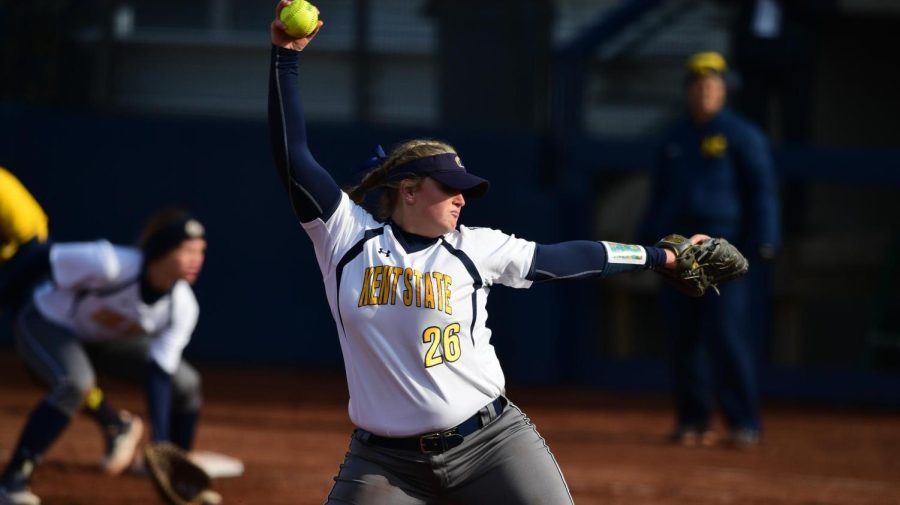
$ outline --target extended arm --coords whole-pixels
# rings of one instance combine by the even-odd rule
[[[672,253],[661,248],[640,246],[607,242],[579,241],[571,241],[554,244],[537,244],[534,260],[527,279],[536,282],[542,282],[554,280],[604,277],[613,274],[664,266]]]
[[[340,189],[330,175],[314,158],[308,146],[305,120],[298,85],[300,51],[316,33],[304,39],[290,39],[284,31],[280,21],[274,21],[272,27],[273,45],[271,55],[268,108],[268,116],[274,160],[279,177],[288,192],[293,209],[301,222],[308,222],[317,218],[328,219],[340,201]],[[279,11],[284,5],[278,4]],[[306,41],[301,46],[299,41]]]

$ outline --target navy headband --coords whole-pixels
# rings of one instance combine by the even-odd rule
[[[202,224],[194,218],[188,217],[178,220],[163,227],[156,231],[146,239],[142,247],[146,263],[163,256],[173,249],[177,248],[183,241],[193,239],[204,238],[205,234],[205,230]]]
[[[486,193],[490,186],[489,181],[467,172],[459,157],[456,153],[444,153],[415,159],[401,164],[391,169],[387,181],[399,181],[412,175],[427,176],[452,189],[462,192],[465,196],[480,197]]]

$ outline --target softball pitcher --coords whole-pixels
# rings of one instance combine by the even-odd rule
[[[277,15],[290,2],[281,0],[271,27],[272,43],[269,96],[269,121],[277,172],[287,191],[295,214],[312,241],[341,345],[349,391],[349,415],[355,426],[348,451],[328,497],[328,504],[404,505],[441,503],[490,504],[572,504],[571,496],[555,458],[523,411],[504,396],[505,383],[487,325],[486,302],[491,287],[502,285],[524,289],[539,281],[593,277],[665,265],[674,261],[674,253],[660,248],[586,241],[541,245],[492,229],[457,225],[465,201],[483,196],[490,183],[468,172],[458,153],[448,143],[417,139],[399,145],[348,194],[342,191],[310,153],[298,85],[302,51],[316,34],[300,39],[289,37]],[[375,216],[358,204],[375,188],[383,193]]]
[[[0,478],[0,505],[38,505],[41,500],[28,489],[33,469],[82,405],[87,404],[95,417],[102,421],[110,445],[103,466],[110,473],[121,473],[130,463],[142,433],[140,419],[114,410],[95,386],[95,369],[145,385],[153,441],[169,440],[189,450],[192,443],[201,401],[199,374],[181,358],[199,316],[198,304],[191,287],[202,269],[206,245],[203,226],[184,211],[162,211],[149,220],[140,241],[140,249],[113,245],[106,241],[53,244],[48,253],[52,279],[37,288],[32,299],[19,313],[15,328],[17,350],[30,371],[47,385],[50,390],[28,418],[12,457]]]

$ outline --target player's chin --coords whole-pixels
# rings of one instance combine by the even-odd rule
[[[186,272],[182,277],[182,279],[191,284],[195,283],[199,276],[199,271],[195,272]]]

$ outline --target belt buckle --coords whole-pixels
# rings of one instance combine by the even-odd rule
[[[463,441],[463,437],[459,434],[456,428],[449,430],[427,434],[419,437],[419,447],[421,452],[425,454],[432,453],[441,453],[459,445]],[[452,440],[451,445],[447,443],[448,439]],[[426,444],[432,446],[427,448]]]
[[[420,451],[425,454],[429,453],[442,452],[442,433],[438,432],[420,436],[419,441]],[[426,447],[427,442],[437,442],[437,449]]]

